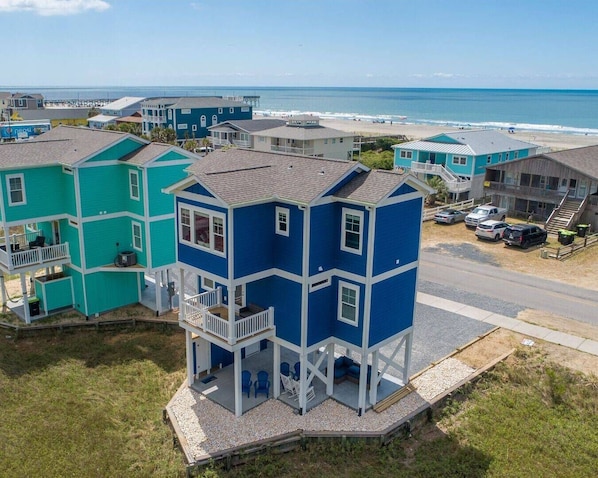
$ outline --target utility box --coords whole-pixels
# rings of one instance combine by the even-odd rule
[[[123,267],[127,267],[132,266],[137,264],[137,262],[136,253],[132,251],[126,251],[118,254],[118,266]]]

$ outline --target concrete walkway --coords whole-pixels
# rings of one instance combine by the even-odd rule
[[[532,337],[556,344],[564,346],[597,356],[598,356],[598,342],[593,340],[583,338],[570,334],[535,325],[516,319],[450,300],[424,293],[418,291],[417,298],[417,302],[432,307],[444,310],[476,320],[497,326]]]

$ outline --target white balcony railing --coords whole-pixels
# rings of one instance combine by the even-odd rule
[[[233,330],[235,334],[231,337],[229,333],[231,324],[229,320],[213,313],[208,309],[222,307],[222,292],[220,287],[215,290],[200,294],[187,298],[183,303],[182,311],[183,313],[182,320],[203,332],[211,334],[232,345],[238,341],[270,329],[274,328],[274,309],[271,307],[255,314],[244,318],[235,317]]]
[[[423,163],[415,161],[411,163],[411,168],[412,172],[417,173],[431,174],[440,176],[446,184],[450,193],[459,193],[471,190],[471,180],[467,179],[463,179],[456,175],[441,164]]]
[[[34,265],[41,265],[61,262],[70,262],[70,256],[68,243],[64,243],[56,245],[43,247],[39,247],[22,251],[17,251],[9,253],[5,249],[0,249],[0,263],[10,270],[25,268]]]
[[[308,155],[313,155],[315,151],[313,147],[306,147],[306,148],[275,145],[271,145],[271,151],[297,154]]]

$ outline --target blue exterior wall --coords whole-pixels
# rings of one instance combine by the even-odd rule
[[[167,108],[167,111],[172,109],[172,119],[167,119],[167,126],[171,126],[176,130],[177,140],[183,140],[187,138],[203,138],[209,136],[209,132],[207,128],[215,124],[230,120],[237,120],[252,119],[252,107],[247,105],[233,107],[233,113],[230,113],[230,106],[221,107],[222,113],[219,113],[219,107],[209,108]],[[201,115],[206,117],[205,127],[201,127]],[[177,127],[182,124],[186,124],[188,128],[182,129]],[[192,131],[192,124],[197,126],[196,131]],[[183,109],[191,112],[187,114],[181,113]],[[214,114],[217,121],[213,122]],[[245,108],[249,111],[240,111]]]
[[[271,214],[273,219],[272,231],[273,241],[273,256],[275,267],[298,275],[302,274],[303,229],[304,211],[300,210],[297,206],[293,206],[279,203],[272,204]],[[284,207],[289,209],[289,213],[288,236],[281,235],[275,233],[276,221],[276,206]]]
[[[331,203],[311,208],[310,213],[311,217],[310,230],[309,276],[319,273],[318,268],[320,265],[324,271],[335,268],[337,263],[337,251],[340,246],[340,218],[335,204]]]
[[[88,274],[85,276],[88,304],[88,315],[92,315],[96,313],[100,313],[123,306],[137,303],[139,299],[138,273],[122,272],[97,272],[99,273]]]
[[[416,270],[412,269],[404,273],[373,285],[372,289],[369,336],[369,346],[372,346],[411,326],[414,312],[416,287]]]
[[[334,335],[336,316],[336,305],[338,298],[338,289],[333,286],[331,281],[331,285],[309,293],[308,318],[308,346],[312,345]]]
[[[353,273],[364,277],[366,273],[367,253],[367,246],[369,239],[368,231],[370,216],[369,212],[363,207],[355,205],[336,203],[337,213],[337,218],[334,226],[338,232],[339,241],[336,245],[336,252],[337,256],[336,267],[345,271]],[[340,250],[341,239],[342,211],[343,207],[364,212],[361,235],[362,245],[362,251],[360,255]],[[313,245],[317,247],[317,239]]]
[[[414,188],[408,184],[402,184],[399,188],[389,195],[389,197],[394,197],[401,196],[401,195],[409,193],[416,192],[416,189]]]
[[[375,276],[418,260],[423,200],[420,198],[376,209],[376,229],[374,247],[373,276]]]
[[[235,241],[234,264],[235,278],[241,277],[272,268],[275,264],[273,251],[275,243],[274,239],[275,221],[273,204],[268,203],[235,209],[233,214]]]

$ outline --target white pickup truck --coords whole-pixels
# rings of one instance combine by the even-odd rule
[[[496,220],[504,221],[506,217],[507,210],[505,208],[501,208],[491,205],[479,205],[474,210],[465,217],[465,223],[466,227],[477,227],[478,224],[484,221],[493,219]]]

